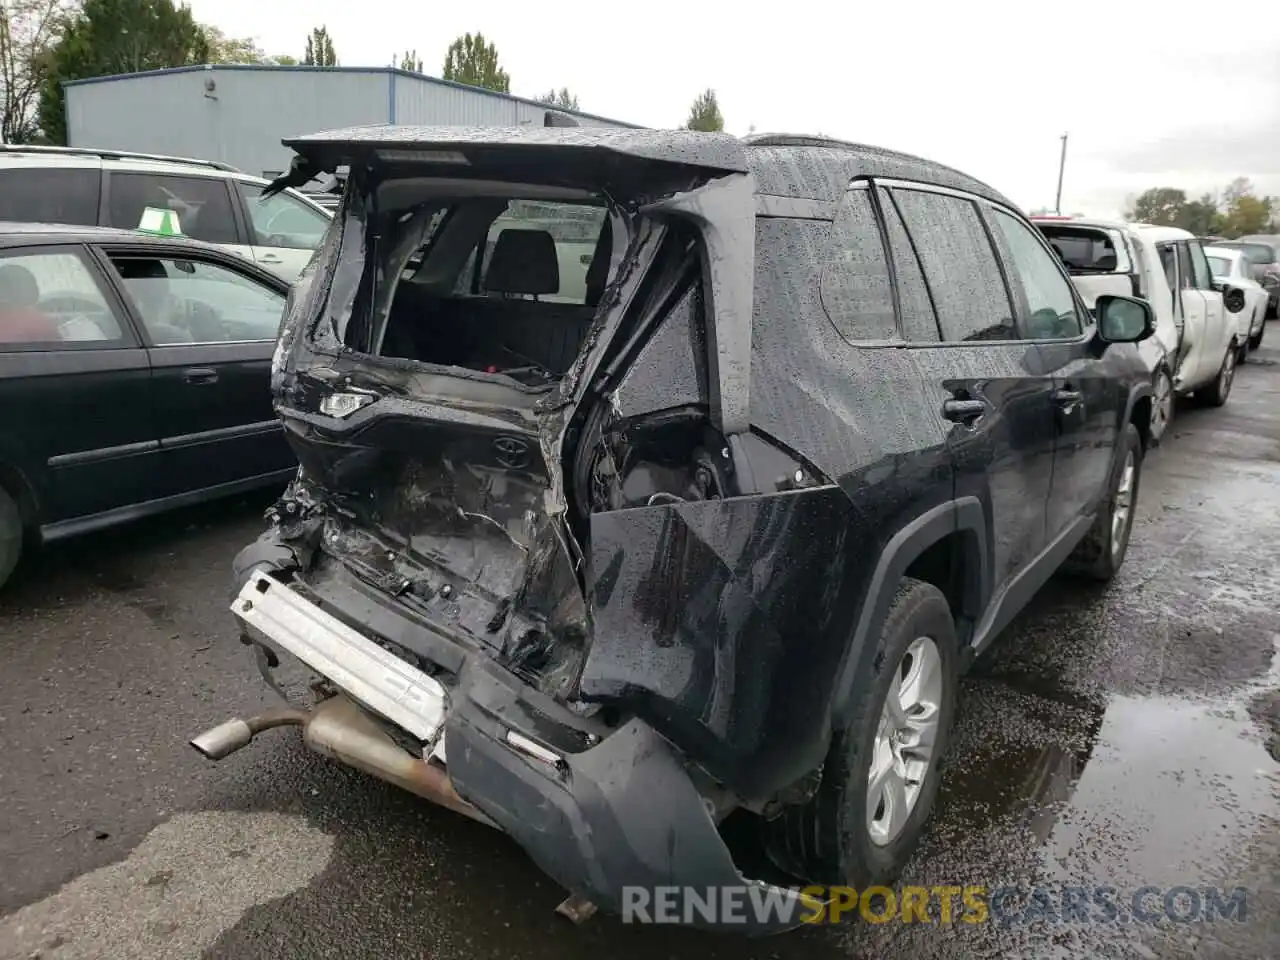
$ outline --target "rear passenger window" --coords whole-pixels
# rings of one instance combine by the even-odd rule
[[[1022,290],[1026,300],[1027,316],[1024,325],[1024,335],[1031,339],[1053,339],[1077,337],[1083,330],[1070,283],[1051,255],[1030,228],[1006,212],[993,210],[994,221],[1008,249],[1012,272]]]
[[[0,220],[80,225],[97,225],[100,189],[100,171],[95,168],[34,168],[10,168],[0,171]]]
[[[1205,290],[1212,290],[1212,276],[1207,259],[1199,242],[1194,240],[1186,242],[1192,268],[1193,282],[1196,289]]]
[[[215,244],[237,244],[238,240],[227,182],[221,177],[189,177],[134,173],[111,173],[109,184],[109,226],[132,230],[139,228],[147,207],[173,211],[177,214],[179,231],[184,235]]]
[[[820,284],[821,302],[828,317],[841,336],[850,341],[885,340],[898,338],[891,287],[885,253],[871,197],[867,188],[847,191],[833,224],[827,259],[822,272]]]
[[[120,324],[92,270],[79,253],[64,250],[14,254],[0,258],[0,350],[9,345],[39,345],[46,349],[63,349],[71,346],[90,347],[119,346],[125,339]]]
[[[930,294],[915,250],[900,217],[887,192],[881,188],[879,194],[893,263],[904,335],[909,342],[939,342],[940,335]]]
[[[1017,339],[1009,298],[991,243],[974,204],[965,198],[910,189],[893,189],[892,194],[919,255],[937,313],[943,339],[949,342],[972,342]]]

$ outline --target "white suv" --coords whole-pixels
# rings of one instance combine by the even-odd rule
[[[291,282],[310,258],[330,222],[331,213],[291,189],[264,199],[260,192],[269,182],[216,162],[89,149],[6,145],[0,148],[0,220],[106,226],[138,230],[147,207],[174,210],[181,234],[223,246],[249,258]]]

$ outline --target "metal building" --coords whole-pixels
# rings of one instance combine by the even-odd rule
[[[73,81],[65,84],[68,140],[70,146],[164,154],[225,162],[249,173],[270,178],[287,168],[291,154],[280,143],[282,137],[359,124],[544,125],[550,108],[545,104],[393,68],[227,65],[185,67]],[[571,115],[582,125],[633,127],[637,125],[559,108],[550,112]]]

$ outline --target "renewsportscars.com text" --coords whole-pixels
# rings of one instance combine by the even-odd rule
[[[1018,886],[955,885],[851,888],[812,886],[796,890],[751,884],[711,888],[696,888],[672,886],[623,888],[623,922],[646,924],[736,923],[825,924],[862,921],[867,923],[986,924],[1010,925],[1036,923],[1096,924],[1140,924],[1245,921],[1247,917],[1247,889],[1184,885],[1164,887],[1150,885],[1127,890],[1106,886]]]

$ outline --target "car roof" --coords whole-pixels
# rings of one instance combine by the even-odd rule
[[[331,162],[345,162],[345,148],[354,147],[373,150],[451,148],[465,153],[468,148],[492,148],[500,150],[564,150],[608,153],[723,172],[753,173],[758,194],[829,201],[839,199],[852,179],[860,177],[912,180],[969,192],[1017,209],[1011,202],[986,184],[946,166],[905,153],[825,137],[794,134],[761,134],[740,138],[727,134],[680,130],[625,129],[601,127],[503,127],[363,125],[284,139],[282,144],[305,156],[322,157]]]
[[[1079,217],[1043,216],[1032,216],[1028,218],[1037,226],[1060,226],[1068,228],[1079,227],[1093,229],[1111,229],[1126,230],[1136,225],[1126,221],[1115,221],[1098,218]]]
[[[1232,260],[1244,257],[1244,252],[1239,249],[1212,244],[1203,247],[1205,254],[1218,256],[1224,259],[1228,259]]]
[[[1176,227],[1138,223],[1130,225],[1147,239],[1154,243],[1168,242],[1197,239],[1194,234],[1189,231]]]
[[[217,254],[222,259],[242,263],[249,271],[262,276],[271,277],[282,283],[276,275],[246,258],[237,256],[225,247],[184,236],[170,237],[117,228],[58,224],[0,221],[0,250],[11,248],[61,244],[123,244],[154,248],[158,251]]]

